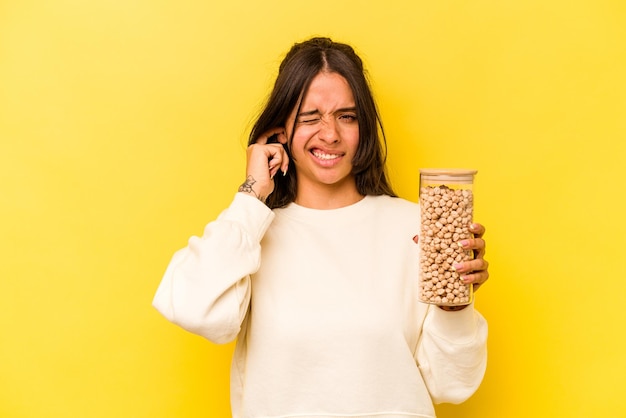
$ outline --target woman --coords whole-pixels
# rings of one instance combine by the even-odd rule
[[[155,295],[154,306],[170,321],[219,344],[237,339],[231,372],[231,400],[233,417],[434,417],[433,402],[462,402],[477,390],[485,371],[487,324],[472,304],[452,312],[417,301],[419,205],[396,198],[386,178],[379,116],[360,60],[351,47],[320,37],[294,45],[283,61],[269,101],[252,130],[247,155],[247,176],[230,206],[205,228],[203,236],[190,238],[189,245],[175,254]],[[461,243],[476,253],[476,258],[456,266],[467,282],[479,287],[488,277],[482,225],[473,224],[475,238]]]

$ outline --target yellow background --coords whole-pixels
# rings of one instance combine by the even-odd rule
[[[232,345],[216,346],[167,323],[149,304],[172,253],[224,208],[243,179],[246,134],[275,77],[277,65],[292,43],[320,33],[355,45],[369,69],[388,135],[390,173],[397,192],[416,201],[419,167],[468,167],[478,169],[476,220],[486,224],[491,280],[477,295],[477,308],[490,320],[489,363],[483,386],[463,405],[438,407],[439,417],[626,417],[625,241],[626,113],[626,2],[619,0],[476,0],[348,2],[149,0],[4,0],[0,8],[0,416],[14,418],[79,417],[228,417],[228,372]]]

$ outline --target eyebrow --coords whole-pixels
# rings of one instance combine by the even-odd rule
[[[314,110],[303,112],[298,113],[298,117],[315,115],[316,114],[321,114],[321,112],[317,109]],[[351,112],[356,112],[356,107],[348,107],[346,108],[342,108],[338,109],[334,112],[332,113]]]

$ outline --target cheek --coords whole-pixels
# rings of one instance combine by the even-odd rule
[[[304,150],[307,142],[307,138],[298,130],[297,130],[291,141],[289,145],[289,151],[293,159],[297,160],[299,156],[303,155],[305,151]]]
[[[312,129],[310,126],[302,125],[296,129],[291,142],[291,148],[295,150],[300,150],[304,148],[307,144],[310,139],[315,135],[317,129]]]
[[[341,131],[342,140],[355,152],[358,146],[359,142],[359,131],[358,127],[346,127]]]

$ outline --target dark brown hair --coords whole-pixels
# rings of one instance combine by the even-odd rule
[[[281,63],[276,81],[267,103],[253,127],[249,137],[249,145],[255,143],[259,136],[271,129],[286,126],[287,120],[293,109],[300,106],[313,78],[322,71],[335,72],[345,78],[351,88],[355,101],[357,118],[359,126],[359,140],[358,147],[352,162],[357,190],[361,195],[385,195],[396,196],[390,185],[385,171],[386,143],[382,124],[361,60],[351,46],[324,38],[316,37],[303,42],[294,44]],[[286,176],[278,175],[274,177],[275,187],[265,203],[271,208],[283,207],[296,199],[297,184],[296,169],[289,169]],[[288,153],[289,146],[284,146]],[[292,135],[295,130],[295,122]]]

